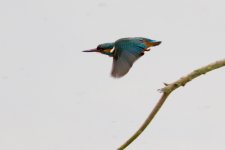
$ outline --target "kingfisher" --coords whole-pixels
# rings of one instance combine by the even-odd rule
[[[150,51],[151,47],[159,45],[162,42],[142,37],[130,37],[128,38],[123,38],[119,39],[114,42],[108,43],[99,44],[96,48],[88,50],[84,50],[83,52],[96,52],[107,55],[113,58],[113,62],[112,67],[111,76],[115,78],[119,78],[122,77],[127,74],[130,69],[136,60],[143,56],[146,51]]]

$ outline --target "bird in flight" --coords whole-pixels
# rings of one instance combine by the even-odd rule
[[[118,78],[122,77],[128,73],[134,62],[142,56],[143,56],[146,51],[150,51],[150,47],[156,46],[160,44],[162,42],[146,38],[140,37],[132,37],[130,38],[122,38],[117,40],[117,41],[110,43],[104,43],[97,46],[98,47],[93,49],[82,51],[85,52],[98,52],[109,56],[113,58],[113,63],[112,67],[111,76],[115,78]]]

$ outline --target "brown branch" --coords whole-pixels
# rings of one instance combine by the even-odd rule
[[[225,66],[225,59],[224,59],[217,61],[208,65],[195,70],[189,74],[185,76],[170,84],[165,84],[165,87],[159,90],[163,93],[161,97],[156,105],[145,121],[139,129],[122,145],[117,149],[119,150],[123,150],[133,142],[146,128],[151,122],[163,104],[169,95],[176,89],[184,85],[192,80],[197,77],[211,71],[219,68]]]

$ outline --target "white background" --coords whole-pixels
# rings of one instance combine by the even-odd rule
[[[163,82],[171,82],[199,67],[223,58],[225,54],[225,0],[173,0],[167,1],[159,0],[155,1],[151,0],[110,0],[106,1],[100,0],[35,0],[0,0],[0,150],[114,150],[118,147],[139,128],[161,95],[157,90],[163,86]],[[152,123],[136,141],[126,149],[131,150],[145,150],[149,149],[160,150],[170,149],[177,150],[221,150],[225,149],[225,98],[224,94],[225,70],[221,68],[198,78],[187,84],[184,88],[180,88],[171,95]],[[161,45],[155,48],[135,63],[131,70],[124,78],[114,79],[110,77],[112,59],[106,56],[94,53],[81,53],[82,50],[94,48],[100,43],[111,42],[123,37],[134,37],[140,36],[162,41]]]

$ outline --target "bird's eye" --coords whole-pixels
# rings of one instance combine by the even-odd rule
[[[138,40],[141,42],[144,42],[144,40],[142,39]]]
[[[97,50],[103,50],[103,48],[99,46],[98,45]]]

